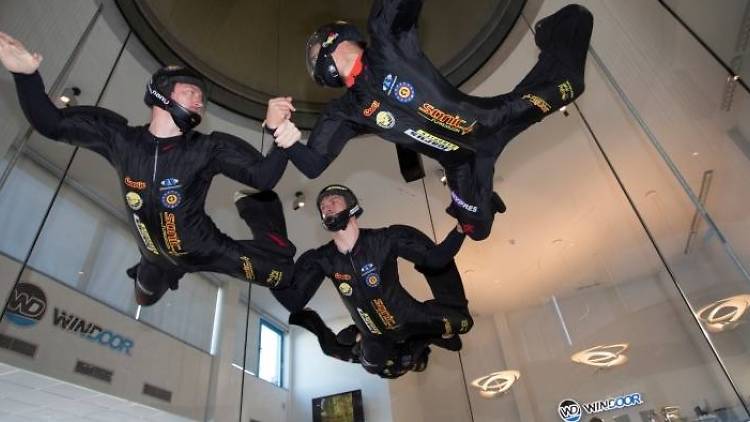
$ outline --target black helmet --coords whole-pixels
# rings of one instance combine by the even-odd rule
[[[144,100],[145,104],[151,107],[155,105],[169,112],[175,123],[184,133],[196,127],[201,121],[201,116],[187,109],[171,99],[171,95],[176,83],[185,83],[194,85],[199,87],[205,99],[207,95],[207,85],[205,80],[197,73],[187,68],[175,65],[171,65],[160,69],[153,75],[147,84]]]
[[[341,42],[346,41],[356,42],[364,45],[365,41],[357,27],[344,21],[338,21],[323,26],[310,36],[307,42],[305,56],[308,73],[319,85],[333,87],[340,87],[344,85],[334,61],[332,57],[332,53]]]
[[[316,205],[325,228],[330,231],[338,231],[346,229],[350,218],[353,217],[359,218],[363,213],[363,209],[359,206],[357,198],[351,190],[345,186],[337,184],[333,184],[322,189],[317,198]],[[320,210],[320,205],[323,199],[333,195],[338,195],[344,198],[347,208],[339,213],[325,217]]]

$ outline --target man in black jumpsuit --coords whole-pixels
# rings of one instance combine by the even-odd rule
[[[421,232],[409,226],[397,225],[379,229],[360,229],[356,220],[363,212],[353,193],[343,185],[330,185],[320,192],[317,203],[325,228],[332,232],[332,241],[316,249],[307,251],[296,261],[293,283],[287,288],[271,290],[275,297],[294,315],[303,309],[327,276],[335,285],[361,336],[359,359],[368,371],[383,374],[393,356],[399,356],[412,352],[413,346],[404,344],[416,338],[426,339],[425,346],[432,338],[455,337],[455,341],[446,343],[443,347],[459,350],[461,344],[455,335],[467,333],[473,324],[460,276],[453,260],[463,241],[464,235],[457,226],[438,246]],[[435,299],[422,303],[413,298],[400,284],[397,266],[398,256],[414,263],[417,270],[425,274]],[[326,329],[309,319],[299,323],[314,332],[320,339]],[[338,352],[340,359],[349,360],[350,356],[345,352]],[[342,343],[354,345],[355,340]]]
[[[344,95],[328,104],[310,135],[307,145],[277,141],[277,145],[288,149],[293,164],[309,178],[315,178],[337,157],[348,140],[360,134],[371,133],[437,160],[445,168],[452,202],[447,212],[456,217],[469,237],[479,241],[489,235],[495,212],[504,212],[505,206],[493,189],[494,164],[505,146],[519,133],[577,98],[584,91],[584,69],[593,23],[592,15],[582,6],[570,5],[536,24],[535,42],[541,50],[538,62],[512,92],[494,97],[483,98],[466,95],[448,82],[421,51],[417,31],[417,22],[423,0],[375,0],[368,21],[370,44],[365,47],[364,39],[353,25],[340,22],[321,27],[310,39],[307,46],[308,71],[319,84],[334,87],[346,85],[348,89]],[[277,112],[266,121],[271,128],[282,124],[286,115]],[[293,109],[289,99],[287,109]]]
[[[29,53],[19,42],[6,34],[0,32],[0,61],[13,74],[21,107],[32,126],[41,134],[49,138],[92,150],[107,159],[117,172],[132,231],[141,252],[141,262],[127,272],[135,281],[136,301],[142,305],[153,305],[169,288],[176,289],[178,281],[185,273],[203,271],[224,273],[270,288],[282,287],[291,280],[295,247],[287,240],[280,204],[274,194],[264,193],[243,198],[235,203],[254,233],[255,240],[236,241],[221,233],[204,211],[204,204],[211,181],[218,173],[261,190],[272,189],[284,172],[288,160],[284,151],[275,148],[265,157],[244,140],[217,131],[208,135],[192,130],[200,121],[206,84],[198,75],[185,68],[174,66],[160,69],[147,84],[145,101],[153,110],[149,125],[131,127],[126,119],[107,109],[85,106],[58,109],[47,96],[38,69],[42,56]],[[278,130],[288,136],[299,135],[295,127],[286,125]],[[250,213],[271,210],[271,214],[256,221]]]

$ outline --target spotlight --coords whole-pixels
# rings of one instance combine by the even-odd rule
[[[569,112],[567,110],[567,106],[564,106],[560,108],[560,110],[566,118],[567,117],[569,116]]]
[[[295,199],[293,202],[293,210],[297,210],[305,206],[305,196],[303,192],[299,191],[295,192]]]
[[[77,101],[76,97],[78,97],[81,93],[81,88],[75,87],[71,87],[65,88],[59,98],[59,99],[66,107],[73,106],[77,105]]]
[[[441,183],[445,186],[447,185],[447,177],[444,169],[439,169],[438,171],[438,175],[441,177],[439,179]]]

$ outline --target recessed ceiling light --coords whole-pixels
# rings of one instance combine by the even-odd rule
[[[295,199],[293,202],[293,210],[297,210],[304,207],[305,205],[305,196],[303,192],[299,191],[298,191],[296,192],[295,193]]]
[[[76,98],[81,94],[80,88],[76,87],[69,87],[65,88],[59,97],[59,100],[66,106],[74,106],[78,104]]]

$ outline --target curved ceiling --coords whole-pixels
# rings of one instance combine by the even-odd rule
[[[263,120],[268,98],[283,95],[293,96],[298,112],[294,118],[299,127],[310,128],[317,117],[317,113],[328,100],[341,94],[338,90],[326,89],[316,86],[306,73],[304,62],[304,47],[307,37],[321,24],[341,19],[347,20],[364,29],[372,1],[246,0],[201,1],[197,0],[117,0],[118,5],[136,34],[162,63],[184,63],[205,75],[212,82],[210,99],[241,114]],[[420,35],[425,53],[455,85],[460,84],[477,71],[502,42],[519,15],[525,0],[474,0],[462,3],[449,0],[431,0],[425,3],[420,20]]]

